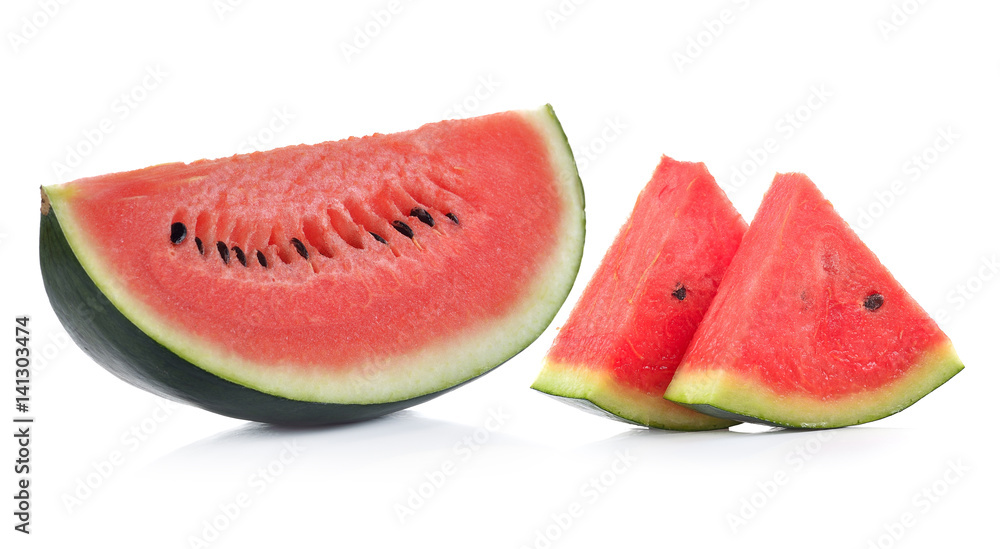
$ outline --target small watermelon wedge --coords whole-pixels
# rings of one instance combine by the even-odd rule
[[[299,425],[340,423],[371,418],[423,402],[487,372],[524,349],[546,328],[566,297],[578,271],[584,237],[584,196],[572,153],[552,108],[431,123],[412,131],[285,148],[187,164],[173,163],[43,187],[39,261],[50,303],[74,340],[97,362],[123,380],[157,394],[229,416],[263,422]]]
[[[747,226],[703,164],[677,161],[664,156],[653,176],[639,196],[630,217],[617,236],[550,349],[541,372],[532,387],[581,408],[635,424],[674,430],[700,430],[724,428],[734,424],[732,420],[709,417],[661,398],[737,249]]]
[[[667,399],[721,418],[797,428],[832,428],[874,421],[903,410],[964,369],[949,338],[869,250],[804,174],[793,173],[776,175],[713,301],[665,395]]]

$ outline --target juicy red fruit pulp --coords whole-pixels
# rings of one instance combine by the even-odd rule
[[[512,186],[511,181],[554,181],[545,144],[534,127],[510,112],[473,124],[445,122],[410,132],[296,147],[189,164],[171,164],[74,182],[83,191],[72,199],[73,217],[120,283],[167,324],[182,327],[189,336],[210,342],[229,356],[281,366],[337,368],[369,357],[403,354],[508,312],[521,296],[522,288],[508,281],[533,280],[557,246],[548,236],[559,232],[560,217],[550,214],[564,208],[557,188]],[[466,305],[454,308],[456,298]]]
[[[624,226],[596,272],[566,325],[559,334],[549,355],[550,360],[598,369],[607,368],[618,383],[659,397],[664,391],[715,294],[725,269],[736,250],[746,226],[703,164],[680,162],[664,157],[649,183],[640,194],[628,223]]]

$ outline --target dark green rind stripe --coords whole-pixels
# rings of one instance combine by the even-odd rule
[[[64,236],[53,209],[47,215],[41,215],[40,234],[40,261],[44,284],[54,311],[74,341],[99,364],[124,381],[163,397],[191,404],[212,412],[232,417],[261,422],[300,426],[346,423],[370,419],[425,402],[475,379],[432,393],[401,401],[372,404],[343,404],[297,401],[264,393],[218,377],[188,362],[142,332],[117,309],[98,288],[80,264]]]
[[[852,425],[840,425],[825,427],[806,427],[777,423],[763,419],[739,414],[724,410],[711,405],[699,404],[682,404],[685,406],[701,413],[719,418],[754,424],[781,428],[793,431],[807,431],[844,428]]]
[[[782,428],[812,430],[841,428],[873,422],[896,414],[908,408],[941,386],[957,374],[964,366],[957,362],[960,368],[925,393],[917,396],[895,409],[887,411],[880,411],[859,416],[850,422],[833,423],[829,425],[815,426],[798,424],[791,422],[782,422],[778,419],[768,419],[745,415],[708,404],[695,404],[673,401],[704,414],[720,418]]]
[[[631,425],[643,427],[649,427],[649,426],[625,418],[613,413],[586,399],[574,397],[569,397],[535,389],[536,390],[576,409],[595,415]]]
[[[571,165],[563,168],[571,170],[570,174],[576,183],[576,191],[580,198],[581,243],[577,254],[576,261],[572,268],[572,277],[563,297],[563,304],[574,286],[582,263],[584,246],[586,235],[586,199],[583,185],[572,149],[564,129],[551,104],[546,104],[544,108],[552,123],[561,137],[561,144],[565,146]],[[545,322],[546,326],[550,325],[557,315],[562,306],[553,310]],[[542,334],[538,333],[535,339]]]
[[[648,428],[652,428],[678,432],[700,432],[714,430],[726,429],[733,425],[721,425],[714,427],[695,428],[697,427],[686,428],[675,425],[668,426],[657,422],[646,424],[627,418],[603,407],[589,399],[556,394],[533,387],[531,388],[572,407],[590,414],[613,420],[630,425]],[[715,417],[730,419],[717,414],[708,414]],[[695,407],[684,405],[690,408]]]
[[[776,423],[763,419],[739,414],[724,410],[711,405],[703,404],[694,404],[678,403],[684,406],[704,414],[723,419],[727,419],[735,421],[745,422],[776,427],[791,428],[796,428],[789,425]]]
[[[579,174],[579,170],[566,133],[551,104],[546,104],[545,107],[547,113],[555,127],[558,130],[572,163],[571,170],[577,185],[577,190],[581,199],[581,205],[584,209],[583,215],[585,221],[585,195],[582,180]]]
[[[141,331],[116,308],[98,288],[79,262],[65,238],[54,210],[41,216],[40,233],[40,261],[44,284],[54,311],[75,342],[99,364],[119,378],[135,386],[166,398],[191,404],[212,412],[236,418],[275,424],[308,426],[356,422],[378,417],[425,402],[472,381],[501,365],[532,343],[543,330],[536,334],[524,346],[486,371],[450,387],[431,393],[400,401],[368,404],[344,404],[298,401],[262,392],[219,377],[185,360]],[[572,164],[563,167],[569,170],[580,198],[581,240],[572,274],[562,297],[564,303],[574,283],[582,260],[585,227],[584,190],[568,140],[551,105],[546,105],[546,111],[558,131]],[[544,325],[549,325],[560,309],[555,306]]]

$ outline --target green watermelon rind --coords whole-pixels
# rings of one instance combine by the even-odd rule
[[[904,410],[948,381],[964,368],[951,342],[947,341],[925,353],[923,359],[906,370],[906,374],[888,385],[838,398],[816,398],[804,395],[779,394],[771,387],[759,382],[740,379],[726,370],[714,368],[680,369],[663,397],[701,413],[725,419],[779,427],[807,429],[826,429],[857,425],[879,420]]]
[[[377,404],[330,404],[298,401],[264,393],[219,377],[194,365],[147,335],[120,312],[94,283],[78,261],[68,259],[74,254],[63,233],[56,214],[42,215],[40,239],[42,249],[41,264],[45,285],[55,312],[69,334],[85,352],[114,375],[133,385],[163,397],[188,403],[216,413],[232,417],[270,423],[294,425],[314,425],[360,421],[393,412],[431,399],[445,391],[397,402]]]
[[[122,380],[166,398],[182,401],[222,415],[261,422],[291,425],[317,425],[353,422],[377,417],[424,402],[464,384],[496,368],[530,345],[549,325],[571,290],[582,259],[585,222],[583,189],[569,143],[550,104],[538,110],[521,112],[547,138],[550,157],[564,197],[564,233],[548,269],[540,274],[519,308],[481,334],[482,341],[464,342],[467,357],[479,351],[490,356],[472,356],[476,363],[464,363],[452,377],[436,380],[402,371],[395,394],[360,394],[341,399],[314,399],[307,381],[276,375],[270,380],[240,378],[239,367],[219,368],[210,352],[163,325],[119,285],[88,249],[73,225],[69,197],[57,187],[44,188],[39,243],[42,278],[53,309],[73,340],[98,363]],[[419,379],[420,390],[406,390],[413,379]],[[283,383],[293,390],[283,395]],[[468,339],[469,334],[457,334],[456,338]],[[407,363],[407,357],[399,357],[398,362]],[[307,390],[295,392],[296,385]],[[373,380],[371,389],[380,389]]]
[[[581,410],[628,424],[677,431],[699,431],[725,429],[739,422],[694,412],[687,407],[663,400],[662,395],[645,393],[616,382],[605,372],[583,366],[562,364],[546,360],[543,369],[530,388],[537,390]]]

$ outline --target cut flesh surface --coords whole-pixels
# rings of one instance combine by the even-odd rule
[[[581,256],[584,231],[583,190],[565,137],[551,107],[428,124],[414,131],[293,147],[186,164],[177,163],[80,180],[43,189],[42,270],[54,308],[82,347],[115,374],[147,389],[237,417],[289,423],[335,423],[341,415],[332,404],[355,406],[348,419],[377,415],[466,382],[510,358],[533,341],[550,322],[572,286]],[[246,401],[254,391],[267,403],[248,410],[226,397],[212,397],[229,382]],[[158,350],[144,360],[127,349],[144,345]]]
[[[652,178],[640,194],[633,211],[558,334],[533,388],[555,396],[571,399],[571,403],[641,425],[680,430],[725,428],[734,422],[710,417],[663,399],[663,395],[742,238],[746,225],[702,163],[679,162],[664,156]]]
[[[947,336],[869,250],[805,175],[792,173],[777,175],[724,279],[718,293],[665,395],[668,399],[720,417],[791,427],[824,428],[857,424],[879,419],[904,409],[955,375],[963,366]]]

